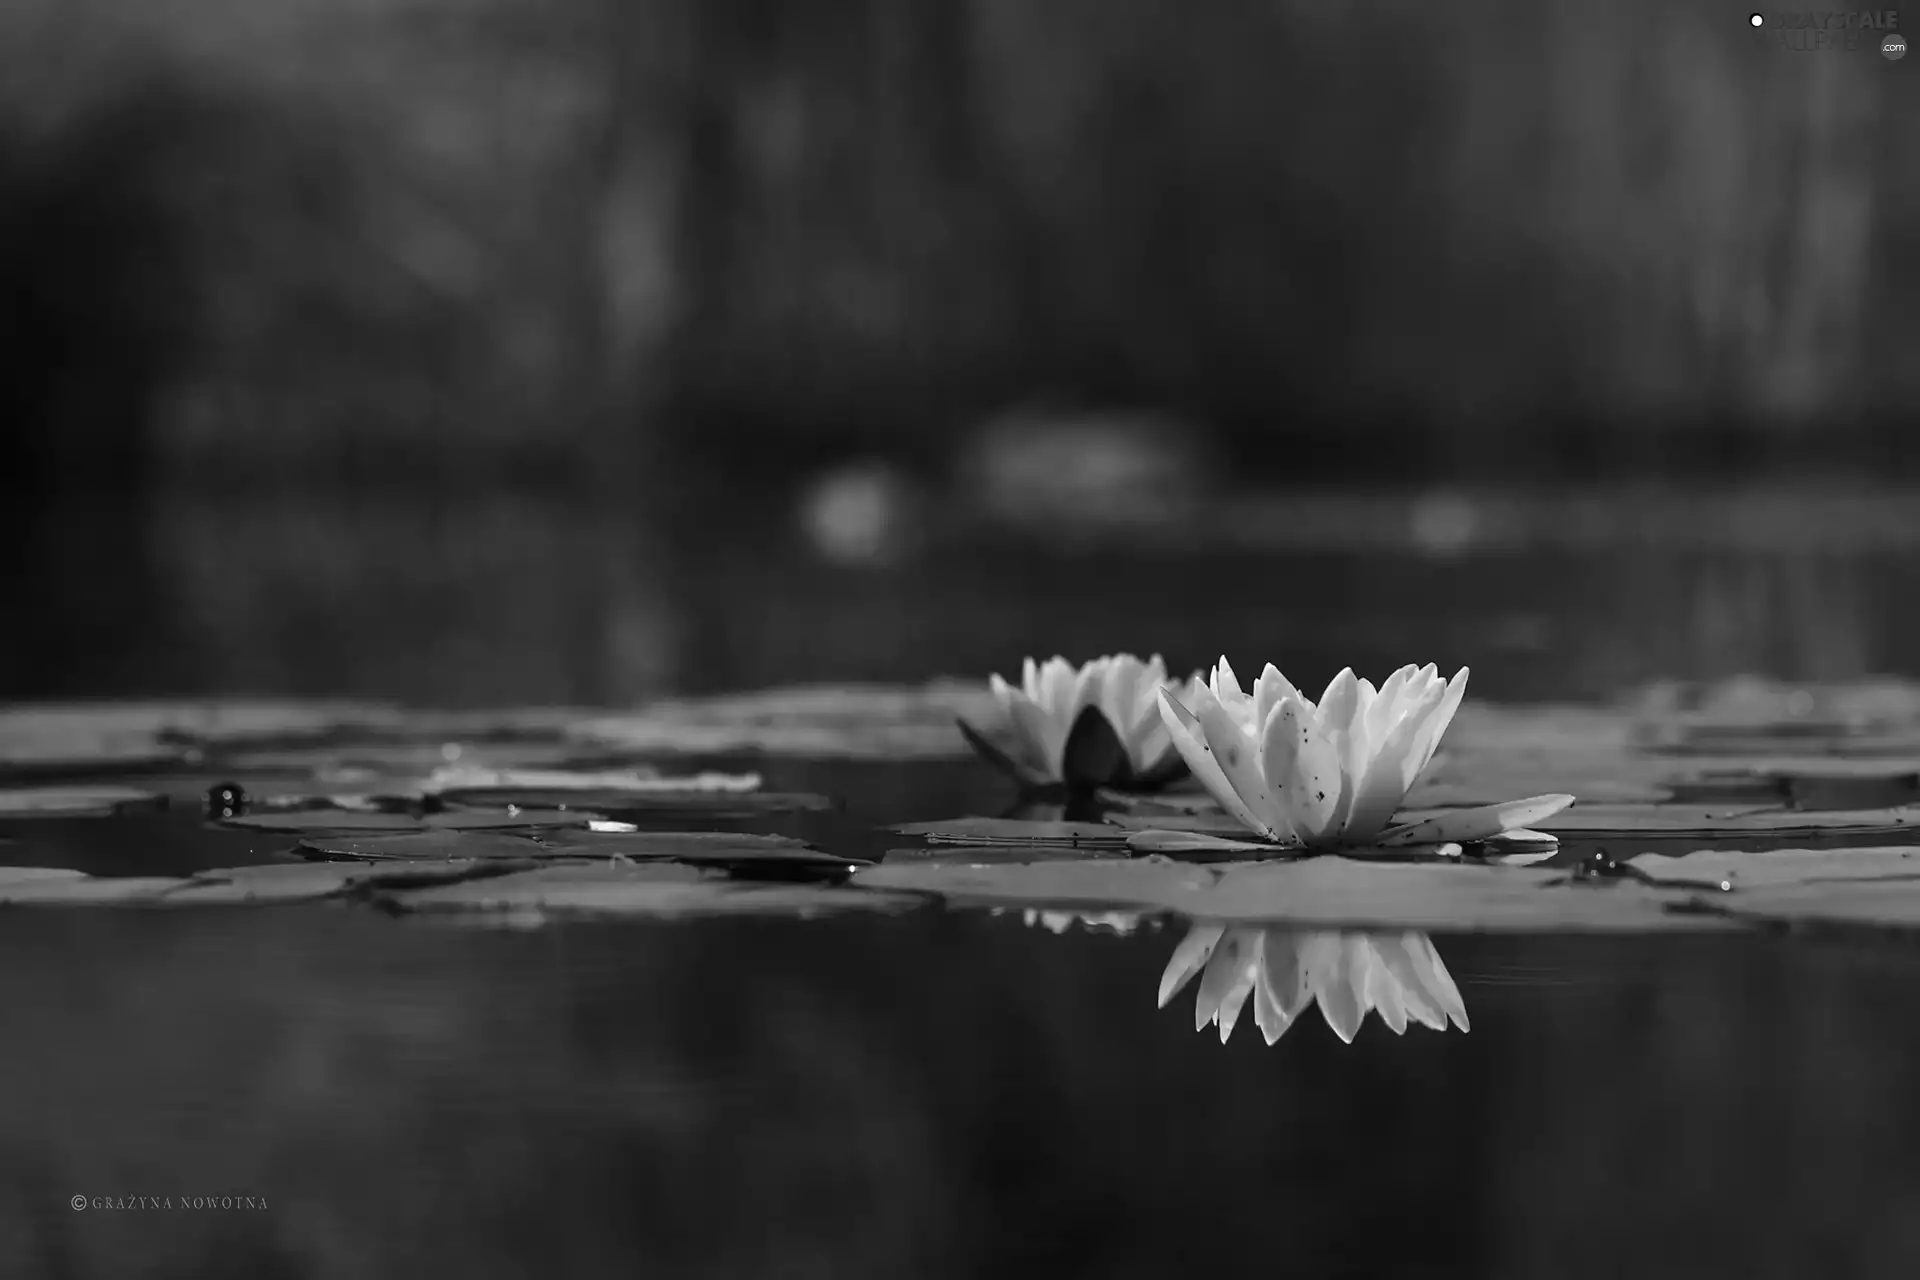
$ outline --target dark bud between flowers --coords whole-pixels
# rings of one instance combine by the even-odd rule
[[[1064,747],[1062,762],[1062,776],[1069,790],[1083,790],[1129,783],[1132,777],[1131,765],[1125,748],[1112,724],[1097,707],[1084,707],[1075,720]]]

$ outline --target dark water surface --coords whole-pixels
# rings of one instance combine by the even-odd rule
[[[1919,1038],[1910,1009],[1920,957],[1758,937],[1442,937],[1436,940],[1472,1012],[1473,1032],[1390,1034],[1373,1019],[1349,1047],[1310,1014],[1270,1049],[1244,1024],[1228,1044],[1192,1030],[1187,999],[1156,1013],[1153,993],[1173,936],[1054,935],[1007,917],[922,911],[902,918],[591,926],[509,934],[419,925],[336,909],[235,912],[20,912],[0,937],[7,1159],[14,1183],[0,1260],[7,1276],[344,1276],[576,1274],[967,1276],[1017,1271],[1146,1277],[1181,1267],[1278,1267],[1284,1274],[1899,1276],[1920,1263]],[[72,1196],[263,1196],[257,1210],[68,1209]]]
[[[685,1275],[755,1277],[1157,1276],[1229,1269],[1288,1275],[1803,1277],[1920,1275],[1920,947],[1893,935],[1865,941],[1768,933],[1435,936],[1473,1029],[1392,1033],[1375,1015],[1344,1045],[1312,1007],[1270,1048],[1247,1014],[1228,1043],[1193,1029],[1194,987],[1156,1010],[1156,991],[1182,924],[1119,937],[928,905],[896,916],[557,924],[520,932],[331,903],[242,909],[12,910],[0,914],[0,1142],[10,1183],[0,1229],[0,1277]],[[423,703],[611,702],[660,685],[695,691],[831,678],[902,679],[1014,669],[1024,653],[1166,650],[1172,666],[1274,658],[1312,689],[1342,665],[1474,664],[1474,695],[1525,701],[1594,698],[1648,677],[1764,673],[1813,680],[1920,669],[1911,554],[1850,548],[1496,550],[1453,559],[1403,551],[986,552],[873,571],[811,565],[790,548],[640,555],[618,573],[584,568],[600,534],[584,525],[530,541],[512,520],[427,521],[438,549],[404,565],[384,560],[403,521],[315,541],[295,519],[228,522],[210,510],[155,544],[165,625],[119,638],[115,679],[133,689],[401,696]],[[295,837],[206,827],[193,806],[211,776],[180,779],[173,810],[123,818],[0,822],[0,861],[116,875],[172,874],[279,858]],[[843,798],[844,812],[743,823],[877,858],[892,822],[1006,811],[1008,787],[976,761],[864,766],[766,760],[765,788]],[[179,1207],[189,1197],[254,1197],[250,1207]],[[31,649],[50,663],[65,640],[46,630]]]

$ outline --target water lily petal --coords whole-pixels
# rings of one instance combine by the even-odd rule
[[[1297,699],[1288,699],[1275,711],[1265,731],[1261,754],[1268,784],[1278,795],[1296,834],[1305,842],[1312,843],[1338,834],[1329,824],[1341,801],[1342,782],[1339,753],[1333,742],[1322,732],[1316,719]]]
[[[1045,773],[1028,762],[1026,756],[1024,734],[1017,734],[1006,742],[1005,747],[995,741],[983,731],[970,724],[963,718],[956,717],[956,723],[963,737],[974,750],[988,762],[1027,786],[1037,786],[1052,780]]]
[[[1223,808],[1246,828],[1263,836],[1269,836],[1267,829],[1235,790],[1207,745],[1205,730],[1191,710],[1164,688],[1158,694],[1163,722],[1175,746],[1194,778]],[[1189,692],[1197,702],[1203,703],[1212,698],[1212,692],[1203,685]]]
[[[1487,839],[1511,830],[1527,827],[1559,812],[1575,802],[1575,797],[1564,794],[1547,794],[1504,803],[1445,811],[1429,818],[1395,827],[1380,834],[1373,843],[1386,847],[1449,842],[1467,843]]]
[[[1131,832],[1125,841],[1131,853],[1234,853],[1271,854],[1275,849],[1271,844],[1234,840],[1205,833],[1155,829]]]
[[[1316,708],[1316,720],[1323,732],[1337,728],[1346,729],[1350,723],[1358,700],[1358,680],[1351,667],[1345,667],[1329,682]]]
[[[1040,669],[1033,658],[1029,656],[1023,659],[1022,674],[1022,690],[1027,698],[1037,703],[1041,698],[1041,686]]]
[[[1256,684],[1253,696],[1253,724],[1265,726],[1274,708],[1287,698],[1292,697],[1306,703],[1305,698],[1272,663],[1267,663]]]
[[[997,672],[989,675],[989,687],[997,705],[1004,716],[1011,717],[1011,702],[1016,692]]]
[[[1398,717],[1375,748],[1356,783],[1356,796],[1349,813],[1345,836],[1351,841],[1367,840],[1387,825],[1411,785],[1405,766],[1421,728],[1439,705],[1445,690],[1422,683],[1422,696]],[[1409,685],[1418,678],[1418,672],[1408,677]]]
[[[1157,1007],[1164,1008],[1207,964],[1224,932],[1223,926],[1196,923],[1176,947],[1165,968],[1159,988]]]
[[[1048,781],[1061,780],[1061,765],[1068,725],[1053,718],[1035,701],[1023,695],[1011,698],[1010,707],[1020,757]]]
[[[1271,788],[1263,771],[1261,745],[1254,735],[1242,726],[1217,699],[1202,697],[1191,711],[1204,732],[1206,745],[1223,776],[1252,820],[1254,830],[1274,840],[1290,840],[1296,834],[1277,792]]]
[[[1037,700],[1049,715],[1064,722],[1070,721],[1079,677],[1075,667],[1063,657],[1056,655],[1046,662],[1040,672],[1041,695]]]
[[[1391,674],[1381,686],[1376,697],[1367,712],[1367,733],[1369,741],[1377,747],[1405,711],[1404,693],[1408,682],[1417,669],[1411,665],[1406,665]]]
[[[1407,787],[1411,787],[1430,762],[1445,732],[1461,704],[1470,670],[1463,666],[1447,684],[1442,698],[1416,738],[1410,750],[1410,767],[1407,771]]]
[[[1213,671],[1210,686],[1216,697],[1222,701],[1236,703],[1246,701],[1247,696],[1240,686],[1227,658],[1223,655],[1217,663]]]

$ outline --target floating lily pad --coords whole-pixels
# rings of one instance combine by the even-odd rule
[[[654,863],[641,865],[605,864],[546,868],[482,880],[385,895],[384,899],[397,910],[421,912],[445,911],[534,912],[543,915],[634,916],[668,917],[726,914],[812,915],[851,910],[898,911],[918,906],[924,900],[911,895],[805,885],[748,885],[675,863]]]
[[[0,892],[16,885],[36,884],[54,881],[88,878],[84,872],[68,868],[0,866]]]
[[[781,835],[722,832],[638,832],[619,834],[584,832],[555,833],[541,842],[553,852],[570,856],[629,859],[639,861],[664,860],[725,866],[782,865],[842,868],[870,864],[870,859],[823,851],[801,840]]]
[[[889,862],[913,862],[967,865],[1038,861],[1052,859],[1123,858],[1129,855],[1126,849],[1094,844],[1073,845],[1014,842],[983,844],[961,844],[939,842],[923,846],[894,848],[886,851],[885,860]]]
[[[312,862],[247,866],[196,873],[191,880],[166,894],[162,900],[167,905],[219,905],[303,901],[327,898],[375,884],[386,886],[415,886],[474,878],[501,873],[502,863],[470,859],[435,862]]]
[[[1671,804],[1652,806],[1612,805],[1580,806],[1529,825],[1564,836],[1577,834],[1585,838],[1651,836],[1711,839],[1717,835],[1756,833],[1788,838],[1807,833],[1840,832],[1863,834],[1891,833],[1920,827],[1920,806],[1861,810],[1799,810],[1776,806],[1708,806]]]
[[[554,851],[526,836],[492,832],[467,832],[443,829],[431,829],[382,834],[322,833],[303,837],[295,851],[306,858],[328,859],[417,861],[455,859],[536,859],[554,856]]]
[[[1685,906],[1686,896],[1631,882],[1599,886],[1575,885],[1556,872],[1533,868],[1451,864],[1375,862],[1324,856],[1289,861],[1202,866],[1155,857],[1118,861],[1067,861],[976,867],[884,863],[856,873],[852,882],[866,887],[934,893],[958,905],[1169,912],[1216,922],[1463,930],[1584,930],[1709,929],[1729,926],[1725,920],[1672,909]]]
[[[46,876],[37,878],[0,880],[0,905],[144,905],[158,902],[171,892],[189,883],[186,879],[167,877],[93,877],[77,874],[67,877]]]
[[[1888,847],[1860,847],[1824,850],[1788,849],[1752,853],[1720,850],[1700,850],[1676,858],[1650,853],[1631,858],[1631,865],[1653,880],[1684,886],[1707,884],[1722,886],[1729,891],[1861,881],[1912,881],[1920,889],[1920,848],[1896,846]]]
[[[826,811],[834,806],[828,797],[810,793],[733,792],[718,791],[660,791],[656,792],[515,788],[453,789],[440,794],[445,803],[460,805],[515,806],[528,810],[539,808],[558,810],[586,809],[635,814],[670,814],[724,819],[747,818],[779,813]]]
[[[422,782],[422,789],[431,793],[468,792],[498,790],[556,793],[591,792],[615,794],[692,793],[736,794],[759,791],[762,780],[758,773],[735,774],[712,772],[668,776],[651,766],[611,770],[583,770],[483,767],[466,763],[440,767]]]
[[[117,786],[78,786],[7,789],[0,789],[0,817],[30,817],[43,818],[108,816],[131,809],[165,807],[165,797],[147,791]]]
[[[980,817],[974,816],[934,822],[899,825],[891,829],[900,834],[921,837],[927,841],[978,844],[1033,843],[1077,845],[1089,844],[1115,847],[1125,845],[1126,832],[1110,824],[1060,821],[1028,821],[1019,819]]]
[[[438,830],[504,830],[522,828],[582,826],[604,815],[587,811],[506,808],[502,809],[459,809],[417,817],[410,814],[333,809],[318,809],[249,813],[221,820],[221,825],[264,831],[294,833],[325,832],[399,832]]]

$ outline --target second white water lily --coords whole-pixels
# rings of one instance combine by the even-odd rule
[[[1191,772],[1221,806],[1250,831],[1272,842],[1313,847],[1426,844],[1483,840],[1528,826],[1572,804],[1572,795],[1544,795],[1504,804],[1448,811],[1396,828],[1388,827],[1404,798],[1434,755],[1462,700],[1469,672],[1464,668],[1445,681],[1434,666],[1400,668],[1378,687],[1344,668],[1316,702],[1307,699],[1270,663],[1248,694],[1223,656],[1206,683],[1196,681],[1184,691],[1187,703],[1168,689],[1159,694],[1162,723]]]
[[[1144,661],[1130,654],[1100,656],[1077,667],[1058,655],[1039,665],[1031,657],[1024,661],[1021,685],[1014,687],[995,673],[989,683],[1004,722],[998,733],[960,721],[960,727],[977,752],[1027,786],[1113,786],[1150,789],[1180,775],[1186,767],[1162,722],[1157,698],[1169,680],[1165,664],[1158,654]],[[1197,674],[1186,687],[1199,687]]]

